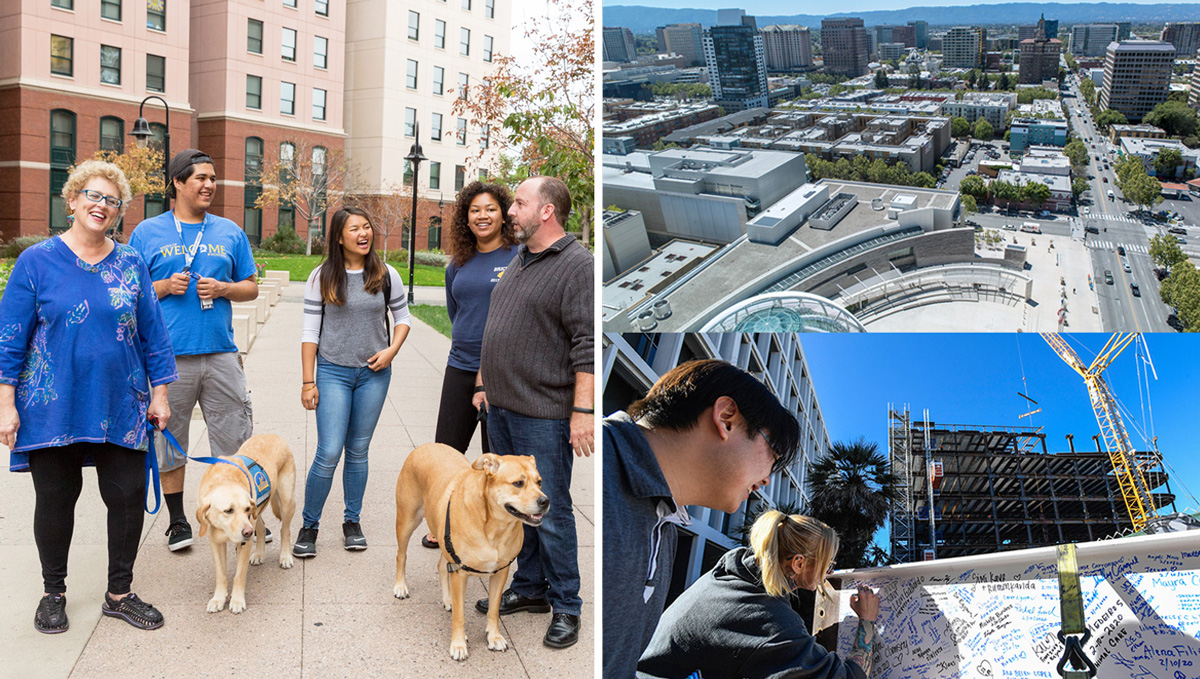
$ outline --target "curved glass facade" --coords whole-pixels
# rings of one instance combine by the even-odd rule
[[[837,303],[817,295],[801,292],[775,292],[757,296],[736,304],[722,312],[704,325],[700,332],[759,332],[780,333],[803,332],[865,332],[865,328],[857,318]]]

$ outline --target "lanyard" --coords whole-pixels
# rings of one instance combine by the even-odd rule
[[[191,266],[198,251],[198,247],[201,242],[207,221],[208,214],[206,212],[203,219],[198,233],[195,242],[190,250],[187,247],[186,242],[183,237],[181,223],[176,213],[172,211],[174,222],[181,241],[184,247],[185,266],[183,272],[190,272]]]

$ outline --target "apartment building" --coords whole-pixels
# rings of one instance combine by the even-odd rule
[[[67,229],[66,206],[60,194],[70,167],[102,149],[121,151],[135,140],[127,135],[139,115],[139,104],[148,96],[162,97],[170,108],[170,139],[172,151],[194,145],[189,73],[190,18],[187,6],[158,0],[137,1],[39,0],[5,3],[0,10],[0,118],[5,122],[0,127],[0,237],[6,240],[24,235],[43,235]],[[127,235],[145,216],[159,214],[163,206],[160,197],[136,197],[126,213],[121,229]],[[161,102],[149,103],[142,114],[149,120],[156,144],[162,144],[169,129]]]
[[[740,10],[721,10],[717,24],[703,34],[703,45],[712,91],[713,100],[728,111],[734,112],[768,105],[768,90],[767,71],[763,36],[759,33],[754,17],[747,16]]]
[[[411,185],[411,165],[404,159],[418,140],[427,160],[421,164],[417,181],[421,199],[445,207],[463,186],[486,172],[494,158],[489,137],[453,111],[454,102],[490,75],[495,55],[510,53],[511,0],[416,0],[400,3],[383,0],[348,0],[346,8],[345,107],[346,155],[356,166],[366,195]],[[442,247],[440,224],[418,225],[416,247]],[[398,24],[407,29],[395,36],[390,27]],[[420,138],[414,136],[419,126]]]
[[[1167,100],[1176,50],[1170,42],[1136,40],[1110,43],[1105,59],[1103,84],[1100,90],[1098,103],[1101,109],[1112,109],[1120,112],[1131,122],[1138,122],[1157,105]]]
[[[846,18],[842,19],[823,19],[821,31],[822,46],[824,57],[824,68],[827,73],[843,74],[855,77],[866,74],[869,55],[871,50],[863,20],[859,18]]]
[[[1056,39],[1027,39],[1020,42],[1019,84],[1039,84],[1047,80],[1057,80],[1062,43]]]
[[[944,101],[940,107],[941,115],[961,117],[973,124],[980,118],[986,119],[993,128],[995,134],[1002,135],[1005,129],[1007,114],[1016,107],[1017,99],[1016,93],[970,93],[960,101],[951,99]]]
[[[1161,41],[1170,42],[1175,46],[1177,54],[1185,58],[1193,58],[1200,49],[1200,22],[1167,22],[1161,32],[1160,37]]]
[[[762,29],[761,33],[764,43],[766,65],[769,70],[779,70],[805,69],[813,67],[813,61],[810,28],[794,25],[771,25]]]
[[[688,23],[686,24],[671,24],[657,28],[656,32],[659,52],[666,54],[677,54],[683,57],[685,66],[695,66],[704,64],[704,57],[702,41],[703,27],[698,23]]]
[[[984,29],[977,27],[955,27],[948,30],[943,37],[942,45],[943,63],[945,68],[977,68],[983,65],[983,59],[986,36]]]

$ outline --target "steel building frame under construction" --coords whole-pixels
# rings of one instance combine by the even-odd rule
[[[1095,451],[1079,452],[1068,435],[1069,453],[1047,453],[1044,433],[1038,428],[938,424],[930,421],[926,410],[923,421],[914,421],[907,406],[897,409],[889,406],[889,455],[892,471],[900,478],[899,498],[891,504],[891,550],[897,563],[1104,539],[1132,527],[1108,454],[1101,449],[1097,438]],[[1158,454],[1137,452],[1134,456],[1152,490],[1165,486],[1165,492],[1153,492],[1156,509],[1174,501]]]

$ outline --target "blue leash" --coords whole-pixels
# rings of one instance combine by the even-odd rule
[[[152,486],[154,491],[155,505],[152,511],[149,507],[149,497],[146,502],[146,511],[151,514],[156,514],[161,506],[161,491],[159,469],[154,444],[154,433],[159,431],[153,422],[148,421],[146,426],[149,436],[149,445],[145,465],[147,476],[147,487]],[[195,457],[187,455],[171,432],[164,428],[161,432],[167,444],[167,453],[169,460],[172,464],[181,457],[176,456],[175,450],[183,458],[209,464],[224,463],[235,467],[245,475],[253,492],[255,484],[248,471],[229,460],[217,457]]]

